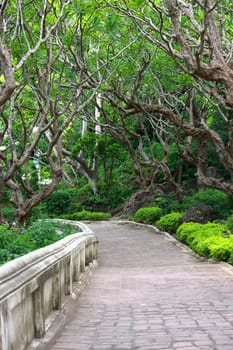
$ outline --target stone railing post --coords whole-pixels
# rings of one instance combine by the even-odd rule
[[[34,291],[33,296],[33,300],[34,318],[34,322],[35,338],[40,338],[44,335],[45,329],[45,323],[43,305],[43,300],[42,289],[40,286],[38,289]]]
[[[72,263],[70,257],[67,262],[66,260],[65,263],[64,269],[65,273],[65,286],[64,284],[65,291],[65,295],[67,295],[71,294],[72,288],[72,282],[71,273]]]
[[[80,272],[84,272],[85,270],[86,263],[85,262],[85,256],[86,258],[85,250],[85,246],[81,249],[80,256]]]
[[[3,303],[1,307],[0,308],[0,336],[1,334],[0,341],[0,349],[3,350],[8,350],[9,348],[9,330],[8,328],[9,326],[8,311],[6,303]]]
[[[61,276],[60,265],[59,263],[55,265],[54,272],[52,279],[53,301],[53,310],[59,310],[61,307]]]
[[[85,266],[88,266],[90,261],[89,260],[89,243],[87,243],[85,247]]]
[[[78,281],[79,280],[80,272],[80,254],[76,254],[73,258],[74,264],[74,281]]]

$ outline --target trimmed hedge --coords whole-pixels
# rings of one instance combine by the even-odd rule
[[[95,221],[108,220],[111,218],[111,214],[110,213],[102,212],[92,212],[84,210],[82,210],[82,211],[69,214],[66,214],[59,217],[61,218],[71,220],[83,221],[88,220]]]
[[[177,229],[181,224],[180,219],[181,218],[183,214],[179,212],[173,212],[162,216],[156,223],[156,227],[157,225],[158,229],[165,231],[171,234],[175,234]]]
[[[134,221],[146,224],[153,224],[161,217],[162,213],[162,209],[159,207],[146,207],[144,208],[140,208],[135,214],[133,218]]]
[[[190,248],[200,255],[209,258],[213,258],[217,260],[224,261],[231,263],[233,262],[233,236],[230,232],[227,226],[215,223],[202,224],[189,222],[190,223],[184,223],[177,228],[176,236],[178,239],[190,246]]]

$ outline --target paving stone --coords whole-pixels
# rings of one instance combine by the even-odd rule
[[[184,249],[168,240],[165,235],[155,233],[151,228],[108,222],[87,224],[91,229],[97,233],[100,242],[99,249],[99,267],[93,275],[89,285],[83,292],[77,303],[77,307],[69,317],[65,325],[54,337],[49,343],[40,346],[38,350],[198,350],[233,350],[233,275],[224,265],[201,261]]]

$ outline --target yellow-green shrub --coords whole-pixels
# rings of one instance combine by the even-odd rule
[[[163,216],[156,222],[156,226],[161,230],[168,232],[172,234],[175,234],[176,231],[179,226],[181,225],[180,220],[182,213],[178,212],[172,212]]]
[[[162,209],[159,207],[146,207],[144,208],[140,208],[135,214],[133,218],[134,221],[147,224],[153,224],[161,217],[162,213]]]
[[[190,222],[186,222],[179,226],[176,232],[176,235],[177,239],[183,242],[187,243],[187,238],[193,233],[198,232],[198,230],[200,230],[202,226],[202,224]]]
[[[231,261],[233,257],[233,236],[230,232],[228,228],[224,225],[213,223],[204,224],[190,223],[184,223],[178,228],[177,233],[177,238],[182,241],[186,243],[198,254],[209,258],[213,258],[217,260],[226,261]]]
[[[111,214],[110,213],[102,212],[92,212],[84,210],[70,214],[65,214],[60,217],[69,220],[80,220],[80,221],[84,220],[99,221],[103,220],[107,220],[111,218]]]

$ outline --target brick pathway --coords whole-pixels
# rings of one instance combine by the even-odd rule
[[[78,307],[73,311],[64,327],[58,333],[48,346],[44,345],[44,350],[162,350],[233,350],[233,271],[223,265],[200,261],[187,251],[171,243],[166,236],[157,234],[150,228],[145,227],[107,222],[89,224],[90,228],[98,234],[100,241],[100,248],[99,267],[92,276],[90,284],[84,291],[80,298]]]

